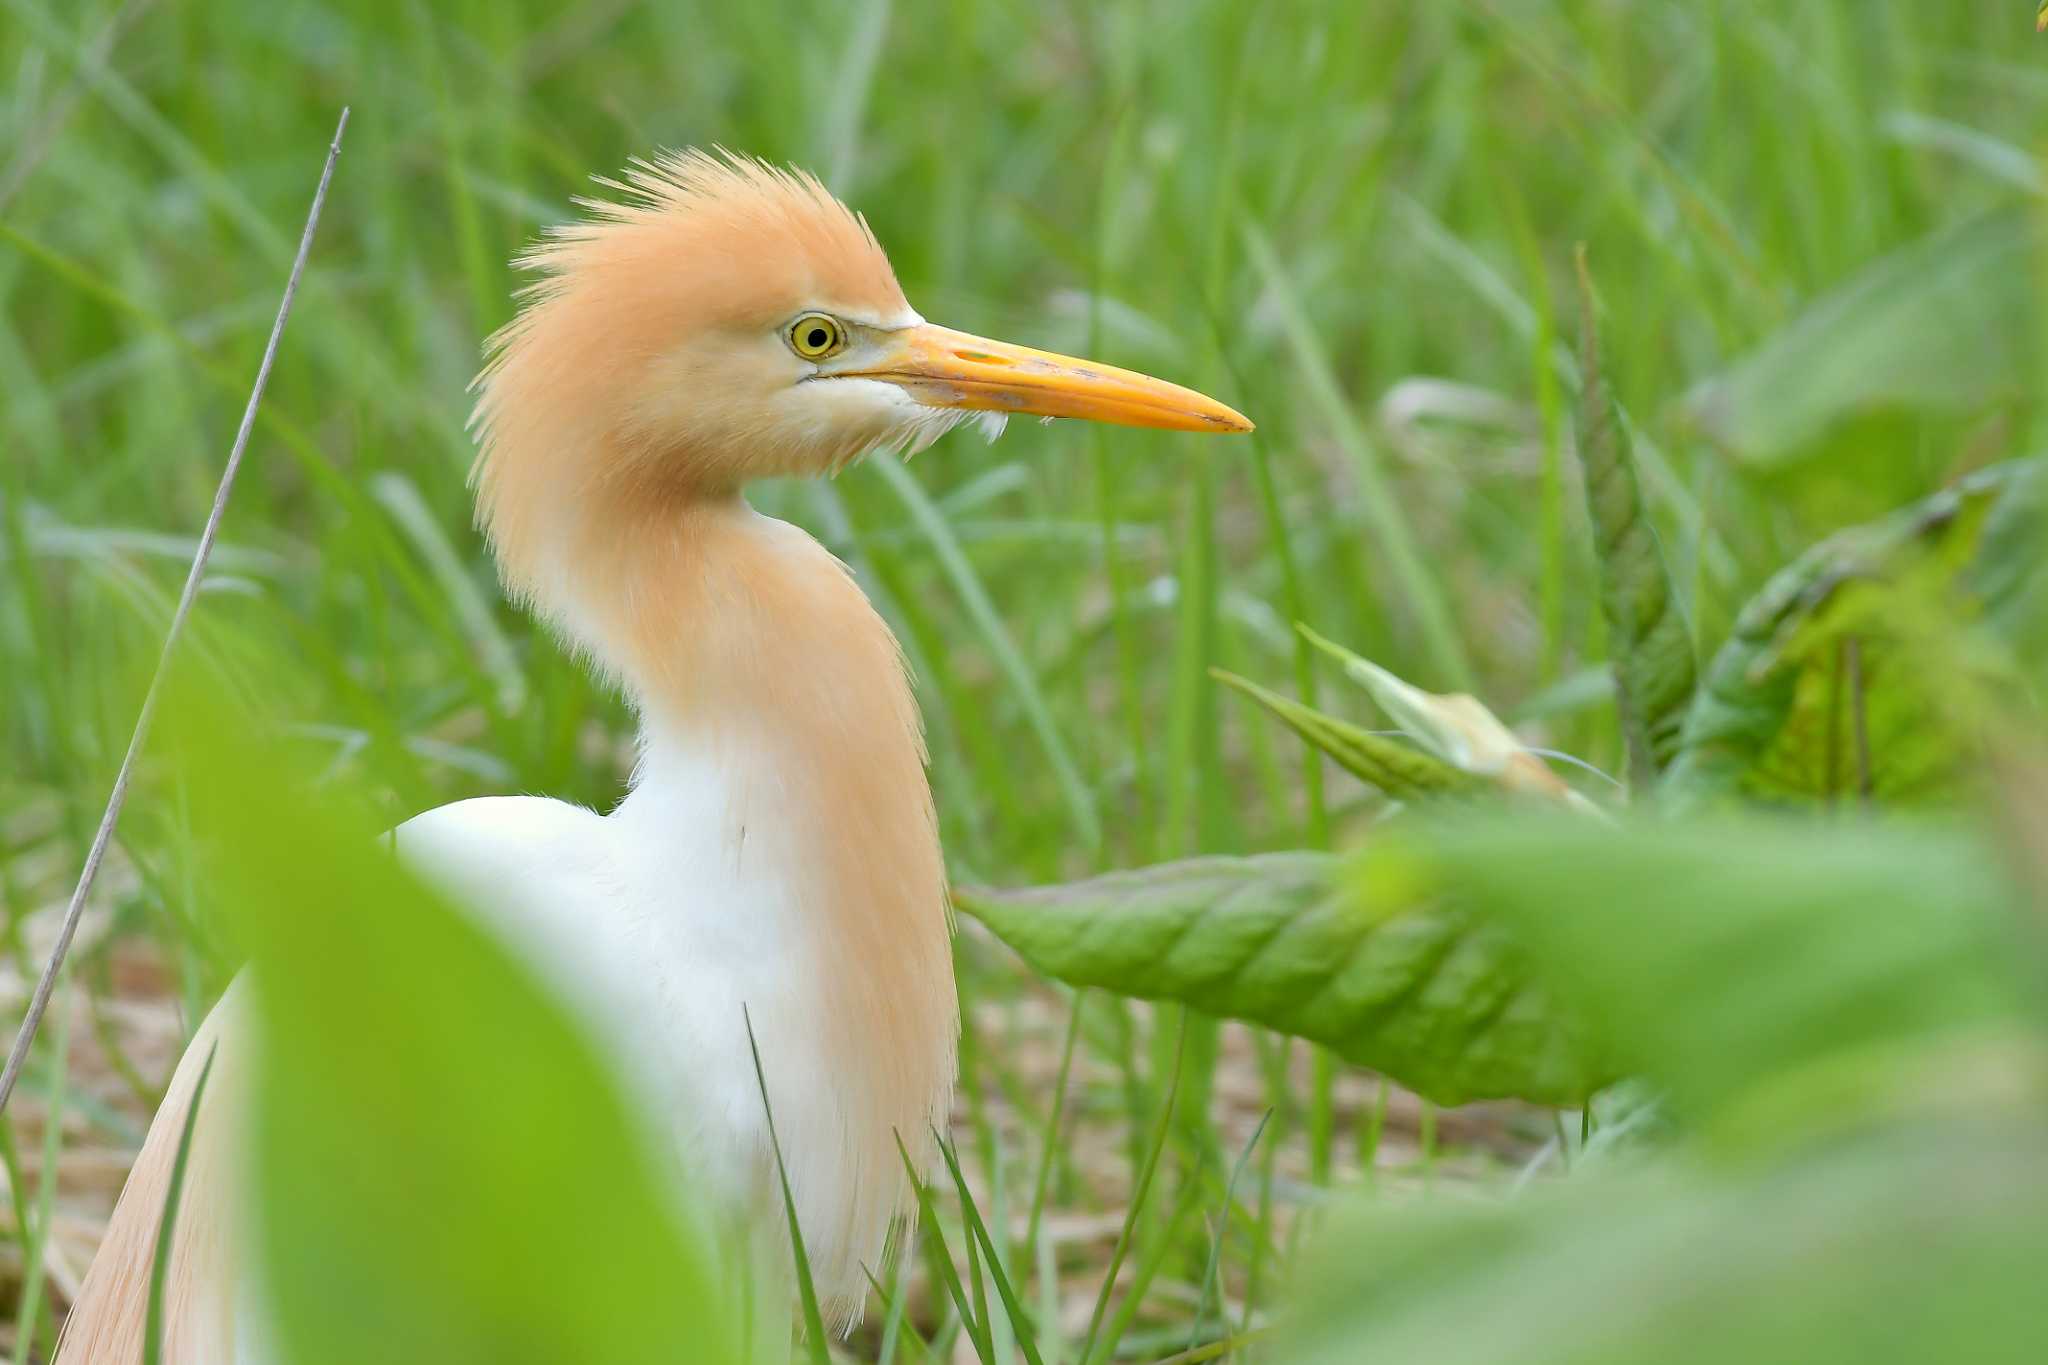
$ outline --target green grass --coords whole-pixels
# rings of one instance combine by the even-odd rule
[[[397,818],[472,794],[535,790],[604,806],[629,767],[624,710],[498,594],[468,513],[466,392],[482,336],[510,315],[509,256],[599,174],[657,146],[715,142],[814,167],[871,219],[919,309],[944,322],[1203,385],[1260,423],[1249,442],[1022,423],[993,448],[957,436],[904,470],[877,463],[824,486],[764,486],[756,504],[809,527],[850,561],[906,642],[931,732],[934,785],[955,878],[1003,884],[1071,877],[1174,855],[1351,843],[1378,803],[1214,687],[1211,666],[1316,698],[1299,619],[1431,691],[1472,690],[1544,743],[1619,773],[1622,742],[1594,670],[1606,647],[1568,420],[1577,386],[1572,250],[1588,247],[1612,386],[1636,434],[1648,499],[1697,641],[1711,647],[1764,576],[1824,533],[1911,500],[1962,469],[2038,448],[2047,261],[2025,253],[1988,274],[1959,263],[1936,334],[1868,309],[1810,344],[1797,329],[1812,302],[1988,213],[2040,216],[2048,55],[2019,0],[1919,4],[1462,0],[1458,3],[842,3],[193,5],[0,0],[0,888],[8,957],[28,972],[31,919],[61,897],[97,815],[228,443],[338,107],[355,111],[320,236],[186,650],[240,700],[313,736]],[[957,1152],[985,1197],[993,1170],[1014,1226],[963,1227],[943,1178],[934,1199],[985,1316],[965,1326],[915,1260],[856,1351],[1001,1331],[1005,1303],[1082,1305],[1079,1323],[1037,1323],[1048,1361],[1121,1332],[1125,1351],[1165,1356],[1245,1323],[1203,1320],[1204,1304],[1266,1308],[1314,1180],[1358,1184],[1360,1152],[1404,1164],[1423,1120],[1296,1045],[1189,1021],[1174,1123],[1175,1019],[1094,994],[1069,1005],[978,932],[959,947],[970,1028]],[[114,963],[157,963],[152,996],[200,1007],[227,978],[173,774],[149,770],[124,821],[108,932],[89,934],[73,981],[110,982]],[[63,1102],[76,1141],[124,1146],[136,1100],[116,1074],[68,1087],[62,1058],[30,1068],[24,1103]],[[1483,1144],[1440,1115],[1427,1178],[1505,1187]],[[1042,1237],[1051,1211],[1127,1227],[1126,1280],[1096,1300],[1117,1237]],[[1776,345],[1780,384],[1722,386],[1720,407],[1689,396]],[[39,1249],[49,1221],[17,1185],[7,1240]],[[1826,417],[1777,445],[1729,435],[1786,429],[1794,401]],[[1171,1139],[1149,1200],[1133,1203],[1155,1132]],[[1864,394],[1858,379],[1927,369],[1941,380]],[[1263,1150],[1240,1160],[1241,1139],[1269,1105]],[[41,1131],[18,1117],[13,1151],[37,1151]],[[303,665],[282,678],[260,662],[281,648]]]

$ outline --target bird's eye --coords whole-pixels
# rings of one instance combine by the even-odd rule
[[[802,358],[815,361],[833,355],[845,346],[847,338],[843,325],[831,316],[820,313],[807,313],[796,319],[789,328],[788,339],[793,350]]]

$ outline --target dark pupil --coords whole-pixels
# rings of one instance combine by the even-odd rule
[[[815,327],[807,333],[807,344],[814,349],[823,349],[828,341],[828,333],[821,327]]]

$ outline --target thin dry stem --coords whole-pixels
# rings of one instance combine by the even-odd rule
[[[253,426],[312,244],[349,116],[346,106],[341,113],[287,283],[225,468],[121,764],[50,955],[0,1077],[0,1113],[4,1113],[24,1065],[124,805],[138,755],[146,741],[168,663],[196,598]]]

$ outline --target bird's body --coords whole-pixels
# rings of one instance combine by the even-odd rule
[[[802,530],[753,512],[739,490],[756,476],[832,472],[876,448],[918,449],[967,417],[1023,411],[1205,430],[1246,429],[1230,409],[1159,381],[930,327],[910,308],[867,227],[810,179],[746,161],[687,153],[632,172],[626,205],[605,205],[528,256],[544,274],[479,380],[478,510],[508,587],[627,693],[640,720],[640,759],[628,795],[605,815],[536,796],[475,799],[421,814],[396,832],[399,852],[518,948],[590,1028],[621,1082],[692,1181],[745,1226],[777,1227],[780,1193],[746,1032],[751,1019],[797,1210],[821,1291],[849,1321],[907,1194],[896,1141],[920,1156],[948,1108],[957,1026],[945,885],[916,706],[895,640],[841,563]],[[168,1362],[252,1362],[263,1334],[255,1278],[234,1257],[229,1124],[208,1123],[178,1226]],[[151,1245],[195,1063],[188,1052],[67,1327],[66,1361],[134,1360]],[[202,1031],[231,1073],[240,1018],[230,997]]]
[[[647,678],[631,663],[619,669],[642,714],[641,754],[631,793],[607,816],[537,797],[479,799],[431,811],[399,829],[398,848],[469,904],[482,906],[603,1033],[642,1099],[652,1100],[706,1187],[738,1193],[772,1225],[780,1198],[745,1030],[751,1017],[819,1283],[843,1306],[858,1302],[901,1190],[895,1133],[916,1151],[943,1114],[952,1071],[955,1008],[943,880],[913,703],[893,639],[837,560],[798,528],[756,514],[738,499],[688,513],[672,546],[690,562],[669,564],[659,552],[623,555],[652,576],[624,595],[661,597],[651,616],[676,628],[654,653],[676,671]],[[722,698],[666,696],[659,678],[703,678],[713,662],[735,687]]]

